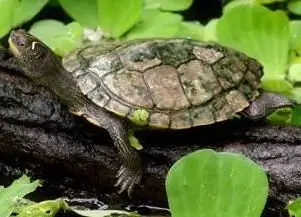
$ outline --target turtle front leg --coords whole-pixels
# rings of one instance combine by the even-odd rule
[[[128,136],[128,128],[124,120],[112,114],[101,108],[92,106],[84,109],[80,109],[80,112],[72,112],[78,115],[82,116],[87,119],[91,123],[107,130],[111,137],[121,159],[122,164],[117,174],[117,181],[114,186],[120,186],[118,193],[122,193],[126,189],[130,198],[132,192],[135,185],[140,183],[142,176],[142,168],[141,159],[138,153],[130,144]]]
[[[240,114],[245,117],[249,119],[256,120],[262,119],[271,113],[276,109],[278,108],[294,106],[296,103],[285,96],[279,94],[273,93],[263,92],[257,99],[250,103],[249,107],[243,110]]]

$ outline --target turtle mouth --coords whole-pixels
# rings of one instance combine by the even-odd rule
[[[18,35],[18,31],[12,30],[9,37],[8,41],[9,45],[9,49],[13,55],[17,57],[21,55],[21,53],[16,43],[21,40],[21,36],[22,37],[19,33]]]

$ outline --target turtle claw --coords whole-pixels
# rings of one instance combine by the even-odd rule
[[[136,184],[139,184],[142,176],[142,169],[140,168],[132,168],[122,165],[119,170],[116,176],[117,180],[114,186],[117,187],[119,186],[120,188],[118,192],[120,194],[125,191],[127,191],[129,197],[131,197],[131,195]]]

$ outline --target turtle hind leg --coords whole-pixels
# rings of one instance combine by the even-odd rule
[[[128,136],[128,130],[124,120],[112,114],[101,108],[92,106],[84,109],[84,111],[81,111],[81,116],[85,117],[88,121],[102,128],[106,129],[113,141],[113,143],[117,150],[122,162],[121,166],[118,172],[116,177],[118,181],[114,185],[120,187],[118,193],[122,193],[126,189],[130,198],[135,185],[140,183],[142,176],[142,168],[141,159],[138,153],[130,144]]]
[[[288,97],[278,94],[274,93],[263,92],[257,99],[250,103],[249,107],[246,108],[240,113],[243,117],[254,120],[258,120],[262,119],[274,111],[275,109],[285,107],[290,107],[295,105],[296,103],[288,98]]]

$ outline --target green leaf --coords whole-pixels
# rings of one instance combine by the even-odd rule
[[[49,200],[27,206],[20,210],[18,217],[34,217],[32,216],[41,217],[55,217],[55,216],[61,209],[65,209],[67,208],[67,204],[61,199],[56,199],[58,200]]]
[[[262,83],[262,88],[267,91],[275,92],[280,93],[290,93],[292,91],[293,87],[293,85],[289,82],[285,80],[275,79],[271,79],[267,80],[263,80]]]
[[[120,38],[124,33],[128,31],[140,20],[143,8],[143,0],[98,0],[98,15],[99,25],[105,32],[110,33],[112,37],[116,38]]]
[[[76,2],[73,0],[58,0],[63,9],[65,10],[67,14],[72,17],[75,21],[79,22],[82,26],[85,26],[93,28],[98,26],[98,17],[97,4],[97,0],[76,0]]]
[[[293,82],[301,82],[301,63],[297,63],[295,64],[291,64],[289,70],[288,79]]]
[[[260,5],[239,5],[227,11],[220,19],[217,24],[217,29],[216,29],[218,40],[221,43],[239,50],[256,59],[264,65],[264,73],[263,80],[283,80],[286,76],[285,72],[288,66],[288,57],[290,37],[289,26],[289,20],[285,13],[278,11],[272,11]]]
[[[160,9],[166,11],[182,11],[187,9],[192,5],[193,1],[193,0],[154,0],[144,0],[144,9],[148,9],[146,10],[153,9]]]
[[[185,21],[187,22],[181,22],[179,32],[176,36],[180,37],[191,38],[197,40],[203,40],[204,38],[204,26],[200,24],[200,23],[196,21],[195,22],[189,21],[191,22]]]
[[[156,0],[144,0],[144,9],[148,10],[153,9],[160,9],[160,5],[161,7],[160,1]]]
[[[190,217],[194,216],[203,217],[223,217],[227,216],[236,217],[246,216],[251,217],[259,217],[265,205],[268,194],[268,181],[264,169],[249,159],[240,154],[235,154],[224,152],[218,153],[212,150],[205,149],[197,151],[182,158],[172,166],[167,175],[166,186],[169,206],[173,217]]]
[[[178,34],[180,30],[182,18],[182,16],[180,15],[168,12],[162,12],[158,10],[145,10],[141,21],[129,32],[125,35],[125,39],[129,40],[130,39],[152,38],[153,37],[162,37],[167,38],[172,37]]]
[[[250,1],[246,0],[235,0],[233,1],[232,1],[227,4],[223,7],[223,13],[225,13],[232,9],[232,8],[242,5],[248,4],[252,4],[252,1],[248,0]]]
[[[59,0],[49,0],[49,4],[48,2],[49,6],[54,7],[60,7],[60,5],[58,1]]]
[[[300,87],[296,87],[292,89],[290,94],[292,95],[294,100],[296,100],[300,105],[301,103],[301,88]]]
[[[83,29],[79,23],[73,22],[67,25],[66,25],[59,21],[55,20],[42,20],[37,22],[31,26],[29,32],[41,40],[53,50],[57,55],[63,56],[67,53],[82,45],[82,37]]]
[[[290,216],[293,217],[291,216],[297,217],[301,217],[301,198],[298,198],[293,201],[290,201],[286,207],[286,208],[288,211]]]
[[[171,11],[182,11],[187,9],[192,5],[193,1],[194,0],[164,0],[160,0],[160,7],[162,10]]]
[[[288,0],[249,0],[253,2],[253,3],[266,4],[272,4],[278,2],[284,2]]]
[[[18,4],[18,0],[0,0],[0,6],[1,10],[0,17],[0,38],[7,34],[10,30],[12,26],[13,22],[13,16],[14,10]]]
[[[301,53],[301,21],[299,20],[292,20],[294,21],[290,21],[290,47],[291,49],[297,51],[300,55]]]
[[[207,24],[204,29],[204,41],[208,41],[217,42],[216,28],[218,21],[218,19],[214,19],[210,20]]]
[[[297,15],[301,15],[301,1],[290,1],[287,6],[288,10],[293,13]]]
[[[18,26],[30,20],[41,11],[44,6],[48,3],[48,0],[21,0],[18,6],[15,8],[14,13],[13,22],[13,26]]]
[[[0,212],[0,216],[3,217],[9,217],[12,212],[14,211],[15,205],[17,203],[17,199],[21,198],[30,193],[34,191],[40,184],[39,180],[33,181],[35,182],[30,182],[30,178],[25,175],[23,175],[23,176],[16,180],[9,186],[5,188],[1,188],[0,195],[0,208],[1,206]]]
[[[290,124],[292,125],[299,126],[301,125],[301,106],[299,105],[298,105],[294,107],[292,111],[292,115]],[[300,99],[299,97],[300,101],[298,102],[301,102],[301,98],[300,93],[301,89],[299,88],[297,89]]]
[[[292,108],[280,108],[275,111],[270,115],[267,117],[267,121],[268,119],[269,123],[273,124],[277,125],[276,124],[280,125],[289,124],[291,123],[292,115]]]

